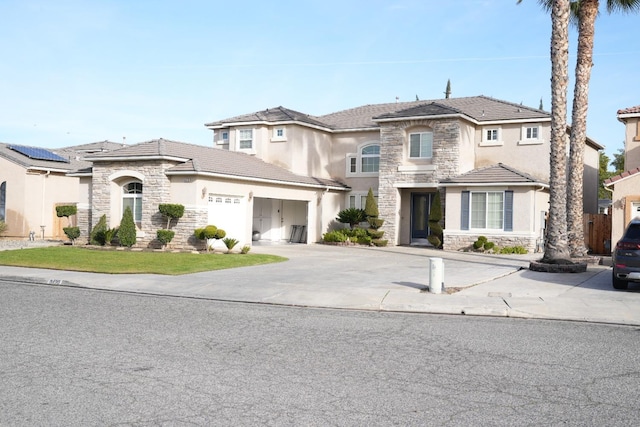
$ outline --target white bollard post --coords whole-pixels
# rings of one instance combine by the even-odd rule
[[[444,267],[442,258],[429,258],[430,262],[429,292],[437,294],[441,293],[444,287]]]

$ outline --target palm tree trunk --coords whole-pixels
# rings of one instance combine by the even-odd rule
[[[567,240],[566,191],[567,140],[566,123],[568,76],[568,33],[570,10],[570,0],[553,0],[552,11],[551,60],[552,68],[551,82],[552,104],[551,111],[550,172],[550,199],[549,218],[547,224],[545,248],[542,262],[556,262],[562,259],[568,259],[570,255]]]
[[[584,194],[584,152],[587,128],[588,92],[592,66],[595,23],[599,6],[599,0],[581,0],[578,12],[578,37],[577,60],[575,72],[575,83],[573,99],[572,120],[572,125],[570,141],[570,174],[568,184],[567,215],[569,249],[572,257],[582,257],[588,252],[584,242],[583,220],[584,212],[584,206],[583,202]]]

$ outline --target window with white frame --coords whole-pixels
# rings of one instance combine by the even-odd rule
[[[221,131],[218,133],[216,141],[218,145],[227,144],[229,143],[229,133],[226,129],[225,131]]]
[[[348,196],[348,208],[352,208],[365,209],[366,205],[367,193],[351,192]],[[378,197],[377,195],[374,195],[377,204]]]
[[[419,133],[411,133],[409,136],[409,158],[432,158],[433,138],[433,132],[421,132]]]
[[[499,127],[484,127],[482,133],[482,138],[481,145],[487,146],[498,145],[502,145],[502,141],[501,128]]]
[[[471,212],[470,224],[472,229],[503,229],[504,197],[504,192],[471,192]]]
[[[129,182],[123,186],[122,210],[124,211],[128,207],[131,209],[134,220],[138,228],[141,228],[142,210],[142,202],[143,186],[141,182]]]
[[[249,150],[253,149],[253,129],[238,129],[238,149],[245,150]]]
[[[348,174],[376,174],[379,172],[380,156],[380,144],[370,144],[364,146],[359,149],[357,154],[352,154],[347,156],[347,170]]]
[[[277,141],[282,141],[286,140],[286,136],[285,129],[284,127],[277,127],[273,129],[272,140]]]
[[[510,190],[504,191],[463,191],[461,194],[461,230],[468,230],[477,229],[480,230],[494,230],[513,231],[513,207],[514,193]]]
[[[520,144],[538,144],[542,143],[541,131],[541,127],[538,125],[526,125],[522,127],[522,132]]]

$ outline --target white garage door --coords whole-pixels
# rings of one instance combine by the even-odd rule
[[[246,222],[246,201],[244,197],[227,195],[209,194],[208,215],[208,223],[226,231],[226,236],[232,238],[239,240],[241,245],[248,244],[244,241]],[[221,244],[224,246],[221,241],[216,243]]]

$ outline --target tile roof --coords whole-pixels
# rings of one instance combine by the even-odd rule
[[[269,108],[265,110],[233,117],[223,120],[205,124],[205,126],[216,127],[223,127],[227,126],[231,123],[243,123],[264,122],[268,123],[289,122],[299,122],[315,126],[326,127],[326,124],[309,115],[280,106],[273,108]]]
[[[636,106],[623,109],[618,110],[617,113],[618,114],[629,114],[640,113],[640,105]]]
[[[326,128],[333,131],[338,131],[358,129],[374,129],[379,127],[376,118],[399,118],[421,114],[425,116],[434,115],[464,115],[478,122],[537,119],[542,120],[550,120],[550,113],[543,111],[481,95],[470,97],[441,99],[365,105],[320,116],[313,116],[280,107],[234,117],[206,124],[205,126],[222,127],[240,123],[263,122],[296,121]]]
[[[498,164],[476,169],[457,176],[441,180],[440,184],[466,184],[492,184],[499,183],[522,184],[538,184],[547,185],[547,183],[536,178],[530,175],[503,164],[498,162]]]
[[[77,153],[70,148],[66,149],[45,149],[55,154],[68,160],[68,162],[64,162],[31,158],[19,152],[9,148],[12,144],[0,143],[0,157],[19,165],[20,166],[29,169],[54,170],[66,172],[87,167],[91,164],[85,161],[82,156]],[[39,147],[28,147],[35,149],[42,149]]]
[[[247,180],[252,179],[258,181],[270,181],[322,188],[327,187],[346,189],[350,188],[339,181],[295,174],[285,169],[262,160],[254,156],[238,152],[169,140],[163,138],[128,146],[112,152],[95,154],[86,158],[95,162],[108,161],[129,160],[133,159],[138,160],[165,158],[176,160],[178,164],[168,169],[167,174],[177,174],[186,173],[220,175]]]
[[[604,186],[609,186],[621,180],[629,177],[638,173],[640,173],[640,168],[636,168],[631,170],[623,172],[620,174],[611,177],[603,181]]]

